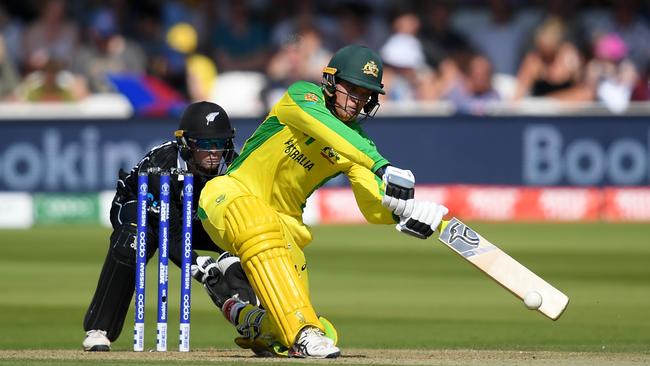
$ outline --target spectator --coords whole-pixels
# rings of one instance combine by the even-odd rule
[[[331,53],[323,47],[321,38],[315,28],[308,26],[304,26],[294,38],[290,40],[272,56],[267,69],[267,74],[269,78],[268,99],[269,104],[273,105],[277,100],[286,90],[288,86],[299,80],[305,80],[319,84],[322,77],[322,65],[326,65],[331,57]]]
[[[165,33],[160,19],[161,15],[161,10],[157,7],[143,2],[133,10],[132,16],[139,21],[130,24],[131,32],[134,41],[138,43],[149,59],[147,68],[149,72],[153,71],[151,66],[157,57],[162,54],[165,47]]]
[[[598,38],[608,33],[617,33],[627,45],[628,57],[635,65],[637,69],[643,70],[650,61],[650,47],[647,42],[650,38],[650,26],[647,21],[640,14],[639,0],[627,0],[625,1],[612,1],[613,9],[609,8],[585,12],[582,18],[590,42],[593,43]]]
[[[613,113],[623,113],[627,108],[631,98],[632,91],[639,77],[638,72],[632,61],[628,58],[628,47],[620,36],[614,33],[611,33],[606,35],[599,37],[594,44],[594,57],[587,65],[587,82],[591,87],[596,99],[603,104]]]
[[[146,56],[146,73],[166,82],[182,93],[187,91],[188,96],[193,95],[187,84],[184,56],[177,51],[173,51],[173,46],[169,45],[167,39],[172,31],[173,23],[167,32],[162,20],[162,9],[156,4],[149,4],[142,2],[136,12],[137,21],[132,25],[134,28],[133,39],[140,47]],[[180,57],[180,62],[176,60]],[[169,54],[173,54],[172,58]]]
[[[526,96],[541,97],[549,97],[560,100],[587,100],[590,96],[581,84],[581,71],[583,67],[583,62],[577,48],[565,39],[565,25],[558,17],[550,17],[536,29],[534,40],[534,49],[527,53],[518,72],[515,99],[520,99]]]
[[[94,92],[109,92],[114,90],[107,77],[111,73],[117,74],[126,73],[142,74],[145,72],[146,56],[138,44],[127,39],[118,32],[115,16],[110,9],[101,8],[92,13],[88,30],[89,43],[80,49],[76,55],[73,70],[83,75],[88,79],[90,88]]]
[[[556,18],[560,19],[564,26],[564,36],[565,40],[571,43],[581,50],[585,47],[583,29],[581,28],[578,15],[578,0],[546,0],[545,15],[542,23],[551,18]]]
[[[66,66],[70,65],[73,60],[78,43],[78,26],[73,22],[66,20],[66,2],[63,0],[47,0],[41,9],[41,13],[37,19],[29,25],[24,36],[24,59],[28,70],[41,69],[52,59],[56,60],[56,63],[62,63]]]
[[[213,6],[212,2],[172,1],[166,1],[161,4],[153,1],[152,6],[159,8],[160,22],[161,27],[167,35],[167,42],[163,42],[157,61],[156,76],[163,80],[186,98],[197,101],[208,100],[209,91],[216,75],[216,67],[213,61],[204,55],[211,52],[199,52],[201,45],[206,46],[211,42],[210,27],[213,23],[207,18],[212,14]],[[184,43],[192,49],[177,48],[169,42],[169,35],[174,34],[177,29],[185,29],[186,40],[179,40],[178,44]],[[192,81],[190,86],[190,78],[194,79],[197,72],[206,76],[205,82]]]
[[[353,2],[349,1],[343,1],[335,8],[335,18],[338,22],[338,33],[336,38],[337,42],[328,46],[332,49],[338,49],[349,44],[356,44],[365,45],[373,49],[378,49],[385,41],[388,30],[383,17],[374,15],[372,12],[374,8],[360,1]]]
[[[628,47],[628,59],[633,62],[637,69],[644,69],[650,62],[650,26],[645,18],[639,15],[639,0],[628,0],[626,1],[618,1],[614,2],[614,10],[613,14],[614,24],[612,31],[616,32],[623,40]]]
[[[528,39],[530,32],[536,21],[534,14],[516,12],[512,4],[514,0],[489,0],[489,13],[474,13],[470,11],[457,12],[454,16],[454,24],[466,36],[473,48],[486,56],[494,67],[497,74],[503,74],[512,76],[516,75],[524,43]]]
[[[210,58],[197,52],[198,34],[191,24],[180,22],[171,27],[167,34],[167,41],[170,47],[184,56],[185,72],[185,82],[188,95],[191,101],[197,101],[210,100],[217,78],[217,71],[216,66]]]
[[[634,101],[650,101],[650,63],[645,69],[641,70],[641,75],[638,80],[636,84],[632,93],[631,100]]]
[[[4,36],[0,33],[0,101],[13,93],[20,80],[20,76],[13,61],[9,55],[5,42]]]
[[[220,71],[242,70],[262,72],[265,68],[269,58],[268,44],[269,38],[265,24],[254,18],[247,2],[242,0],[231,0],[229,4],[228,14],[215,28],[213,32],[215,58]]]
[[[450,21],[451,5],[449,1],[435,1],[427,6],[425,11],[421,30],[419,36],[421,40],[427,63],[434,68],[438,69],[443,61],[458,52],[468,51],[469,47],[468,40],[460,33],[451,28]]]
[[[3,44],[5,55],[13,65],[17,67],[21,64],[23,56],[21,52],[22,46],[23,29],[22,24],[10,15],[6,10],[3,4],[0,3],[0,35],[3,39]]]
[[[17,88],[17,94],[19,99],[31,102],[73,102],[81,99],[88,94],[86,86],[85,79],[65,69],[63,63],[53,59],[49,59],[42,69],[35,70],[27,75],[23,81]]]
[[[318,11],[315,0],[304,0],[299,2],[287,1],[294,6],[279,7],[272,9],[282,14],[278,14],[280,20],[273,26],[271,38],[272,45],[274,49],[279,49],[295,38],[300,31],[306,27],[312,27],[322,37],[322,41],[334,42],[338,31],[339,26],[335,20]],[[333,46],[329,44],[324,44],[324,47],[329,49]],[[287,11],[291,12],[288,15]]]
[[[428,75],[422,44],[416,36],[420,26],[419,18],[413,13],[407,12],[397,16],[393,22],[393,32],[382,47],[380,53],[384,63],[384,83],[388,93],[381,99],[393,101],[410,101],[419,99],[420,76]]]
[[[493,70],[488,58],[480,54],[471,52],[466,52],[457,55],[456,63],[459,68],[459,72],[449,91],[445,94],[444,99],[451,101],[455,105],[457,113],[477,115],[482,115],[486,113],[489,103],[497,101],[500,99],[499,95],[492,86]]]

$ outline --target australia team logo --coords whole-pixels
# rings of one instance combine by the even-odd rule
[[[372,75],[376,78],[378,77],[379,69],[377,65],[374,61],[370,60],[364,66],[362,70],[364,74]]]
[[[320,155],[326,159],[330,164],[336,164],[340,159],[340,157],[338,153],[332,148],[328,146],[326,147],[325,147],[321,150]]]
[[[319,99],[317,95],[313,93],[306,93],[304,96],[305,101],[310,102],[318,103]]]

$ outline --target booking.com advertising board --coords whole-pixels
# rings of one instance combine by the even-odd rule
[[[476,184],[530,186],[650,186],[650,118],[577,117],[430,118],[378,118],[364,122],[364,129],[375,141],[381,153],[397,166],[414,170],[418,183],[439,184]],[[130,169],[150,147],[172,137],[178,121],[170,120],[134,120],[103,121],[36,121],[0,122],[5,140],[0,146],[0,191],[45,192],[94,192],[113,189],[119,168]],[[246,119],[233,121],[237,131],[237,144],[239,148],[257,126],[260,120]]]

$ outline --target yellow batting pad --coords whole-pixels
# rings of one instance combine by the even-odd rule
[[[264,202],[253,196],[241,196],[233,200],[225,210],[225,236],[232,244],[234,250],[241,260],[243,268],[256,293],[276,324],[279,332],[278,337],[280,342],[286,346],[291,346],[298,332],[307,325],[323,328],[313,309],[306,291],[296,271],[284,238],[278,215]]]

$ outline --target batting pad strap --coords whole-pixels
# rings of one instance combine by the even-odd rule
[[[279,331],[280,342],[288,348],[292,345],[298,332],[308,324],[322,329],[323,327],[314,311],[308,296],[291,262],[288,250],[284,248],[275,248],[258,253],[247,261],[243,261],[245,271],[257,294],[275,322]]]

